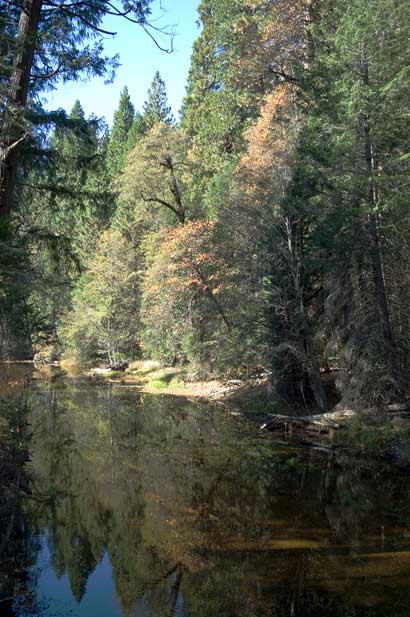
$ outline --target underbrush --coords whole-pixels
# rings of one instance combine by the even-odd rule
[[[386,457],[401,464],[410,464],[410,420],[406,417],[396,415],[378,414],[367,414],[362,416],[358,416],[350,420],[343,435],[342,440],[344,444],[358,448],[373,455]]]

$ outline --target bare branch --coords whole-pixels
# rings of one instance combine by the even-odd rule
[[[177,217],[180,222],[184,224],[185,216],[184,212],[179,210],[168,202],[158,197],[154,197],[150,198],[146,197],[142,192],[140,194],[143,201],[147,203],[156,203],[172,211]]]
[[[0,147],[0,157],[4,160],[7,158],[11,151],[12,151],[19,146],[22,142],[26,140],[29,135],[29,133],[25,133],[21,138],[11,144],[4,147]]]

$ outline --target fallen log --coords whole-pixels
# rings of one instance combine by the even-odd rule
[[[280,429],[287,431],[293,428],[297,428],[309,430],[309,427],[323,430],[336,429],[341,428],[339,423],[357,416],[358,412],[351,409],[339,409],[332,412],[301,416],[290,416],[277,414],[270,416],[268,420],[260,426],[260,430],[275,431]],[[410,402],[398,403],[364,409],[362,413],[368,415],[379,413],[384,413],[392,415],[410,413]]]
[[[260,430],[266,430],[270,431],[281,430],[289,431],[293,428],[299,428],[307,430],[311,427],[317,430],[327,430],[340,428],[339,422],[356,416],[356,412],[352,410],[344,410],[327,413],[302,416],[290,416],[277,414],[270,416],[269,420],[260,426]]]
[[[398,403],[381,406],[373,407],[367,410],[370,413],[397,413],[408,412],[410,409],[410,402],[405,402],[401,403]]]
[[[402,413],[410,412],[410,400],[404,402],[368,407],[363,407],[359,409],[354,410],[345,408],[339,403],[336,407],[334,413],[355,413],[368,414],[385,413],[389,414]]]

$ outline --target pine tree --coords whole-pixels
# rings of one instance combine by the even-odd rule
[[[104,136],[100,134],[103,128],[95,117],[86,118],[80,102],[76,101],[64,125],[58,127],[49,140],[50,157],[29,171],[27,185],[19,190],[20,203],[19,207],[28,230],[34,229],[35,233],[28,231],[28,239],[31,249],[31,267],[44,285],[34,285],[33,290],[28,290],[31,305],[41,324],[32,338],[34,343],[56,342],[56,329],[61,316],[71,304],[71,291],[73,285],[92,257],[97,237],[108,223],[113,201],[109,188],[109,179],[105,165]],[[31,187],[36,182],[44,187],[42,191],[33,193]]]
[[[0,49],[1,53],[0,74],[0,216],[7,217],[17,200],[13,202],[13,196],[22,148],[27,144],[34,122],[43,123],[47,115],[38,104],[34,109],[33,103],[39,93],[61,81],[76,80],[82,75],[97,75],[112,78],[118,65],[118,57],[110,58],[104,56],[101,34],[107,34],[106,30],[101,28],[102,19],[111,11],[106,2],[100,0],[70,4],[63,2],[56,3],[50,0],[26,0],[11,3],[6,0],[0,0]],[[151,0],[144,0],[138,2],[126,3],[111,14],[142,26],[146,30],[153,27],[150,21],[151,9]]]
[[[114,176],[123,171],[125,163],[126,151],[126,144],[128,136],[133,124],[134,118],[134,107],[130,98],[127,86],[125,86],[121,92],[118,108],[114,114],[113,123],[110,136],[107,153],[107,166],[111,175]]]
[[[346,402],[390,402],[402,399],[408,373],[408,312],[402,310],[408,304],[408,278],[401,258],[408,245],[407,217],[408,171],[406,156],[409,140],[409,82],[408,73],[410,9],[408,4],[389,0],[354,0],[348,3],[336,0],[331,3],[319,3],[312,35],[314,61],[305,82],[312,102],[303,147],[305,184],[315,176],[315,212],[320,214],[321,233],[316,238],[324,266],[323,254],[327,254],[329,275],[325,280],[327,298],[324,307],[324,323],[328,322],[327,343],[329,351],[338,350],[338,362],[342,369],[339,381]]]
[[[126,153],[130,152],[144,135],[145,134],[143,117],[140,112],[137,111],[135,115],[134,121],[128,134],[127,140],[125,146]]]
[[[171,107],[167,105],[167,96],[164,82],[161,77],[158,70],[155,75],[150,88],[148,91],[148,97],[143,106],[143,123],[145,132],[152,128],[157,123],[162,121],[167,124],[171,124],[175,121],[171,112]]]
[[[89,185],[95,175],[99,177],[99,185],[95,193],[105,185],[101,177],[106,171],[101,160],[102,156],[99,133],[100,129],[99,122],[94,115],[87,119],[78,99],[74,104],[69,116],[67,127],[61,127],[57,129],[51,139],[51,147],[54,153],[55,164],[51,172],[53,189],[49,197],[55,206],[49,225],[59,233],[70,237],[70,232],[76,229],[77,233],[71,239],[71,244],[81,253],[81,245],[90,245],[91,219],[98,219],[102,213],[101,209],[93,203],[95,197],[89,189]],[[87,240],[82,237],[85,233]]]

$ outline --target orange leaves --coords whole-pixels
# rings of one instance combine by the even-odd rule
[[[172,304],[179,301],[188,302],[186,294],[191,295],[204,292],[219,293],[223,288],[226,276],[227,266],[215,241],[215,224],[208,221],[193,221],[181,226],[168,230],[162,234],[162,238],[158,252],[154,258],[145,283],[145,292],[152,297],[153,302],[158,301]]]
[[[233,31],[238,39],[237,43],[242,50],[235,62],[233,73],[238,82],[245,82],[255,88],[259,88],[262,93],[274,82],[282,79],[293,80],[298,67],[306,65],[308,54],[308,32],[310,21],[310,13],[311,0],[272,0],[268,2],[264,0],[245,0],[244,14],[238,18],[233,27]]]
[[[295,100],[295,87],[289,84],[283,83],[265,97],[259,120],[247,131],[248,148],[240,163],[237,174],[240,178],[243,189],[247,194],[259,191],[273,190],[279,198],[290,175],[293,152],[294,137],[297,132],[297,114]]]

